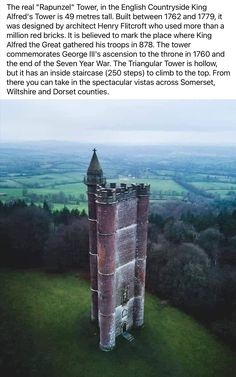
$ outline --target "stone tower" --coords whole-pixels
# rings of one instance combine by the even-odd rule
[[[86,182],[88,189],[89,227],[90,262],[91,288],[91,318],[98,321],[100,332],[100,348],[105,351],[111,350],[115,345],[116,337],[132,327],[141,327],[144,322],[144,305],[147,235],[149,193],[150,187],[144,184],[130,185],[122,184],[118,186],[114,183],[107,185],[95,151],[95,149],[88,169]]]

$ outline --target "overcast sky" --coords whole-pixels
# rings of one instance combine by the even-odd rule
[[[84,100],[78,101],[47,100],[43,101],[7,100],[9,101],[1,101],[0,141],[48,140],[75,141],[84,143],[137,144],[142,144],[217,145],[236,145],[236,100],[190,100],[136,101],[101,100],[97,101]]]

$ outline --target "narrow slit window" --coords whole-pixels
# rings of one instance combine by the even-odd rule
[[[129,296],[128,287],[126,287],[122,289],[121,301],[122,305],[126,304],[129,300]]]

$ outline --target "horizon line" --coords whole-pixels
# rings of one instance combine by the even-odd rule
[[[159,143],[157,142],[152,144],[150,143],[146,143],[142,144],[138,143],[137,144],[133,143],[124,143],[120,142],[114,143],[103,143],[98,141],[96,142],[89,142],[74,140],[68,140],[46,139],[39,139],[41,140],[33,139],[16,140],[12,139],[0,139],[0,144],[19,144],[40,143],[38,144],[47,143],[66,143],[70,144],[91,145],[100,145],[109,147],[110,146],[115,147],[113,146],[120,147],[145,147],[164,146],[187,147],[235,147],[236,142],[231,144],[227,143],[188,143],[190,144],[182,143],[184,144],[178,143]]]

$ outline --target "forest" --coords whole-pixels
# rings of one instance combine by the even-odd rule
[[[236,201],[232,199],[208,201],[204,198],[193,201],[167,201],[151,203],[149,222],[148,249],[146,286],[148,290],[156,295],[162,300],[163,304],[169,303],[192,315],[218,336],[232,347],[236,347]],[[88,222],[85,210],[62,208],[53,211],[46,201],[42,205],[28,204],[22,199],[9,202],[0,202],[0,232],[1,242],[0,265],[5,268],[18,269],[42,269],[49,273],[64,273],[76,269],[89,278],[88,241]]]

